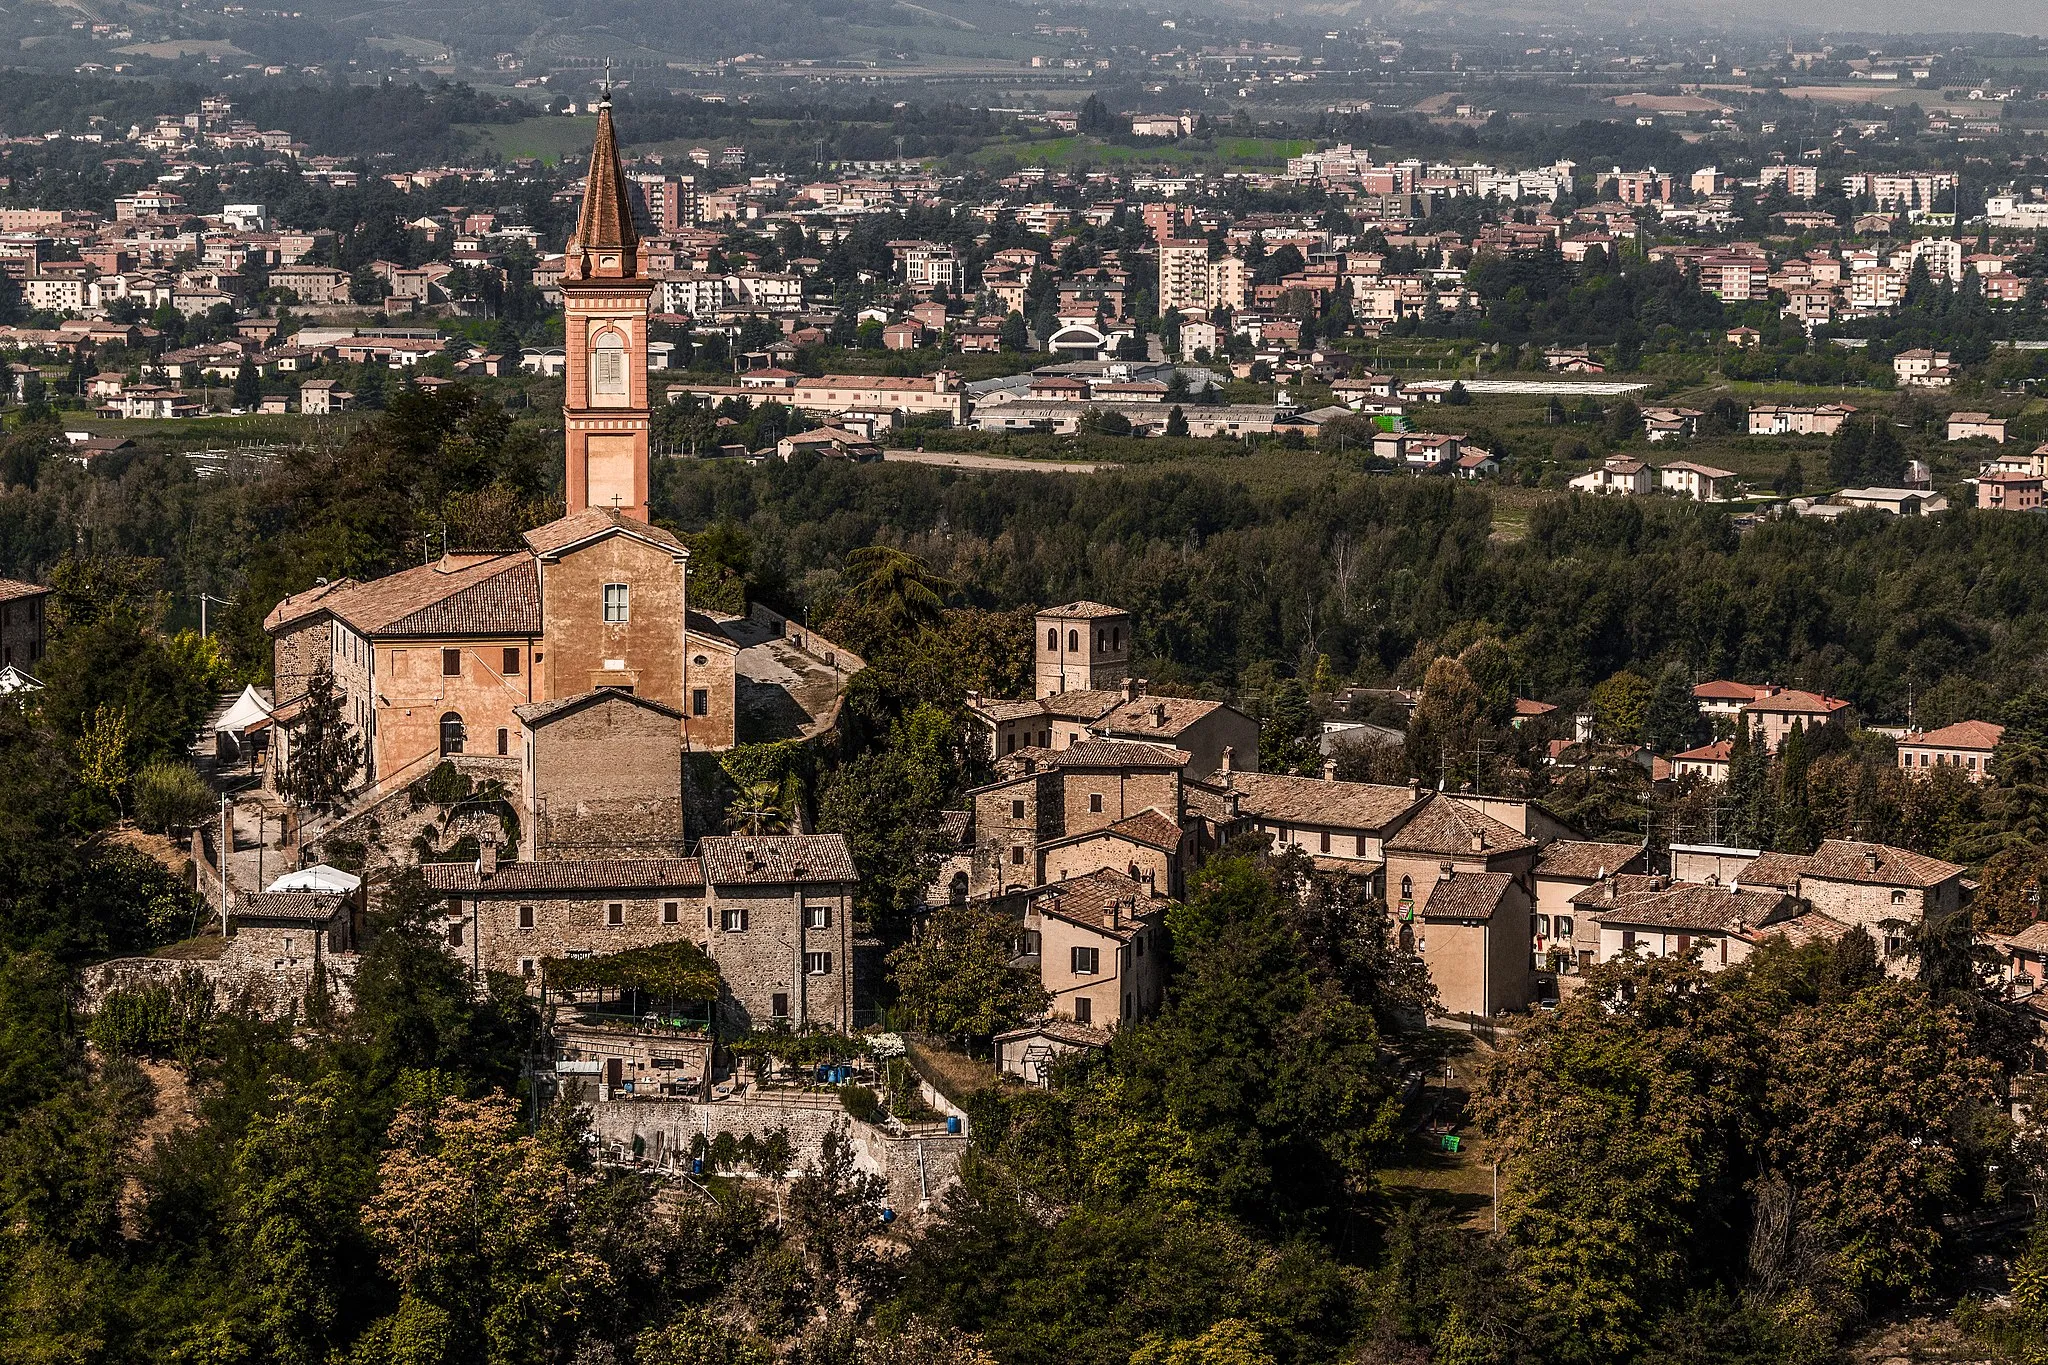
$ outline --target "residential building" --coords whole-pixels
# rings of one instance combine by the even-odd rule
[[[1801,728],[1809,733],[1821,726],[1843,719],[1850,705],[1847,701],[1796,689],[1772,689],[1741,708],[1740,722],[1749,725],[1753,736],[1763,744],[1767,752],[1775,753],[1794,728]]]
[[[1948,387],[1953,381],[1954,374],[1950,354],[1922,348],[1903,351],[1892,357],[1897,383],[1910,387]]]
[[[1645,462],[1633,456],[1618,455],[1608,457],[1599,468],[1571,479],[1569,485],[1575,491],[1599,494],[1644,495],[1651,491],[1651,469]]]
[[[1857,409],[1852,406],[1840,404],[1824,404],[1810,407],[1775,405],[1754,405],[1749,409],[1748,435],[1801,435],[1832,436]]]
[[[1911,730],[1899,738],[1897,748],[1899,766],[1910,773],[1922,775],[1939,768],[1959,769],[1972,783],[1990,779],[1992,759],[2006,727],[1991,722],[1963,721],[1932,730]]]
[[[1686,461],[1678,461],[1661,467],[1657,472],[1662,491],[1702,502],[1724,502],[1739,496],[1739,476],[1733,472]]]
[[[1532,960],[1536,969],[1576,973],[1603,959],[1597,924],[1584,923],[1572,898],[1611,877],[1642,872],[1646,866],[1646,851],[1641,845],[1557,839],[1543,848],[1533,869],[1534,917],[1532,928]]]
[[[16,580],[0,578],[0,668],[13,667],[27,674],[34,674],[42,659],[47,643],[46,604],[51,590],[46,587]]]
[[[2041,475],[1993,472],[1979,475],[1976,481],[1977,508],[1985,510],[2036,511],[2044,506],[2043,491],[2044,481]]]
[[[1333,764],[1322,778],[1234,770],[1227,775],[1227,789],[1236,798],[1236,811],[1251,830],[1267,837],[1275,849],[1295,848],[1305,853],[1319,870],[1341,872],[1364,879],[1370,893],[1385,896],[1386,841],[1426,801],[1415,782],[1402,786],[1335,781]]]
[[[1730,884],[1674,883],[1662,876],[1613,877],[1573,898],[1575,910],[1598,925],[1599,962],[1630,956],[1692,958],[1709,974],[1743,962],[1768,932],[1767,925],[1798,913],[1793,897],[1780,888]]]
[[[1398,925],[1400,944],[1422,956],[1447,1012],[1483,1016],[1526,1005],[1531,990],[1529,936],[1533,911],[1532,874],[1539,841],[1442,793],[1430,796],[1384,844],[1386,899]]]
[[[1721,784],[1727,781],[1732,751],[1732,741],[1720,740],[1679,753],[1673,757],[1673,776],[1677,779],[1696,778],[1707,784]]]
[[[1904,970],[1912,928],[1928,917],[1955,913],[1964,903],[1963,867],[1910,851],[1876,843],[1828,839],[1811,855],[1766,852],[1747,865],[1740,876],[1744,887],[1775,888],[1794,894],[1819,912],[1840,923],[1870,931],[1894,970]]]
[[[1945,438],[1951,442],[1973,439],[1985,439],[2003,444],[2006,438],[2006,419],[1983,412],[1959,412],[1948,415]]]
[[[1242,309],[1246,303],[1249,269],[1241,258],[1227,254],[1211,260],[1207,240],[1170,239],[1158,245],[1160,313],[1183,310],[1207,313],[1219,308]]]
[[[1164,977],[1163,933],[1168,899],[1114,869],[1100,869],[1059,881],[1030,896],[1023,924],[1028,955],[1035,950],[1052,1017],[1113,1031],[1124,1022],[1150,1012],[1159,1003]]]
[[[844,1032],[855,1028],[852,925],[857,876],[843,835],[706,836],[696,856],[524,862],[429,863],[423,866],[429,888],[447,898],[439,926],[448,951],[481,981],[488,972],[520,977],[537,991],[548,959],[605,955],[671,941],[696,942],[718,966],[723,989],[716,1010],[733,1031],[818,1027]]]

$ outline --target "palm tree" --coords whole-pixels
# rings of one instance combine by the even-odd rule
[[[788,812],[781,800],[778,784],[772,781],[762,781],[741,787],[727,811],[726,826],[728,830],[754,836],[785,831],[788,824]]]
[[[892,626],[907,628],[936,623],[942,616],[946,597],[958,590],[956,584],[934,574],[922,560],[896,548],[876,545],[853,551],[845,559],[850,595],[860,607],[878,612]]]

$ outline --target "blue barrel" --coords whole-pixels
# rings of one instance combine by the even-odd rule
[[[957,1115],[949,1115],[947,1119],[947,1132],[951,1135],[957,1135],[962,1131],[961,1118]]]
[[[896,1215],[892,1208],[884,1207],[881,1212],[881,1220],[885,1225],[893,1223]]]
[[[703,1160],[700,1158],[693,1158],[691,1162],[691,1172],[693,1176],[701,1176],[703,1173]]]

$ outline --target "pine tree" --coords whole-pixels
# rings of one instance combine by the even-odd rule
[[[1169,437],[1187,437],[1189,433],[1189,426],[1181,407],[1177,404],[1171,408],[1166,422],[1165,435]]]
[[[1873,430],[1862,460],[1861,475],[1864,481],[1875,486],[1897,486],[1904,479],[1907,457],[1889,419],[1881,414],[1873,418]]]
[[[1724,840],[1753,848],[1771,848],[1775,834],[1770,785],[1770,759],[1761,742],[1756,739],[1746,721],[1739,719],[1731,747],[1726,801],[1731,808],[1731,823],[1722,836]]]
[[[322,668],[309,679],[298,717],[289,727],[289,760],[277,783],[281,793],[294,802],[317,809],[329,808],[349,791],[362,765],[361,740],[343,716],[345,701],[330,670]]]
[[[1862,423],[1846,419],[1831,439],[1828,456],[1828,479],[1840,487],[1856,486],[1861,477],[1870,433]]]
[[[1645,726],[1645,740],[1657,753],[1669,755],[1691,748],[1696,741],[1700,718],[1688,675],[1682,664],[1672,663],[1659,674],[1651,696]]]
[[[233,387],[233,405],[245,411],[255,410],[261,403],[261,386],[259,377],[250,359],[245,356],[237,373]]]

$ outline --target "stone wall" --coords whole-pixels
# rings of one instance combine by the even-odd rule
[[[530,828],[524,833],[528,857],[533,860],[676,856],[683,852],[681,740],[674,719],[623,697],[608,697],[538,723],[529,738]]]
[[[851,1120],[835,1097],[794,1094],[739,1097],[725,1100],[617,1099],[591,1105],[591,1126],[608,1160],[632,1161],[634,1137],[642,1140],[642,1161],[657,1168],[687,1169],[687,1152],[693,1133],[713,1140],[720,1132],[759,1137],[779,1126],[788,1128],[796,1156],[793,1174],[818,1161],[825,1135],[836,1127],[847,1130],[858,1167],[888,1181],[888,1204],[900,1217],[913,1218],[932,1209],[956,1180],[968,1139],[944,1131],[944,1124],[919,1124],[901,1133]]]
[[[82,1006],[87,1013],[95,1012],[106,995],[119,991],[136,991],[152,985],[169,987],[185,971],[197,971],[211,984],[217,1009],[247,1008],[261,1018],[272,1020],[303,1015],[303,1002],[317,964],[311,956],[294,960],[279,969],[271,962],[237,951],[232,938],[221,957],[207,961],[148,957],[113,959],[85,969],[81,976]],[[329,995],[335,1009],[346,1009],[352,1002],[354,980],[360,960],[356,953],[323,954],[316,967],[326,973]]]
[[[346,814],[339,822],[305,833],[301,863],[327,862],[364,875],[370,889],[372,910],[389,878],[373,874],[416,865],[415,842],[429,827],[435,832],[431,843],[437,852],[446,852],[467,835],[482,841],[503,841],[503,825],[494,807],[464,806],[451,815],[451,808],[414,800],[407,784],[371,799]],[[496,779],[503,783],[509,800],[516,805],[519,780],[517,760],[472,755],[450,760],[475,783]],[[355,845],[361,845],[362,859],[355,858]]]

